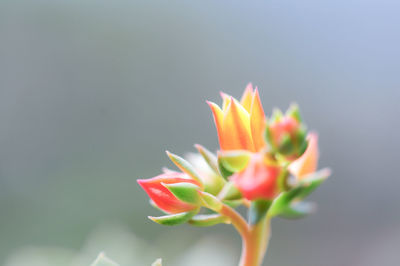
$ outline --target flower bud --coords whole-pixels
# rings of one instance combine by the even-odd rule
[[[166,212],[171,214],[190,211],[196,209],[198,205],[182,201],[175,196],[166,186],[183,183],[189,183],[200,187],[200,183],[197,181],[188,177],[186,174],[175,172],[168,172],[152,178],[150,179],[142,179],[136,180],[139,184],[145,191],[157,207]]]
[[[253,154],[246,168],[232,176],[232,180],[241,192],[246,199],[251,200],[260,199],[264,199],[269,200],[275,198],[279,191],[278,180],[283,172],[279,166],[273,164],[263,153],[257,153]]]
[[[307,144],[305,139],[306,131],[304,126],[301,122],[297,112],[293,110],[297,107],[291,107],[285,116],[281,115],[280,111],[275,111],[273,118],[269,122],[267,126],[267,140],[272,150],[290,158],[288,159],[294,159],[301,155],[304,151]]]

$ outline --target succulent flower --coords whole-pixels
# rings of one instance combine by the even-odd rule
[[[266,145],[263,137],[263,133],[265,129],[266,118],[262,107],[257,87],[254,90],[251,83],[246,88],[240,102],[231,96],[221,93],[223,100],[223,105],[222,109],[217,105],[215,103],[209,102],[208,103],[212,111],[218,134],[221,150],[246,150],[254,152],[258,151]]]
[[[222,92],[223,103],[221,108],[213,102],[208,102],[211,109],[217,130],[220,148],[215,154],[199,144],[194,145],[199,153],[188,155],[185,159],[174,154],[167,152],[172,162],[179,168],[180,172],[167,170],[161,175],[148,179],[141,179],[137,181],[148,195],[155,206],[167,214],[159,217],[149,217],[152,221],[165,225],[176,225],[186,223],[196,226],[206,227],[222,223],[234,225],[243,240],[240,266],[260,266],[267,247],[270,221],[274,217],[278,216],[291,219],[303,217],[314,210],[314,205],[303,200],[324,182],[331,172],[326,169],[317,171],[318,156],[318,138],[316,133],[308,133],[300,115],[297,105],[292,105],[284,115],[280,110],[275,110],[270,118],[266,118],[259,96],[258,89],[249,84],[246,88],[240,101]],[[234,208],[242,204],[248,208],[248,222],[243,218]],[[208,210],[202,213],[203,207]]]

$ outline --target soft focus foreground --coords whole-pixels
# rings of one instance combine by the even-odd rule
[[[296,222],[277,220],[273,222],[274,231],[266,265],[351,266],[393,265],[398,262],[397,245],[400,241],[399,195],[396,190],[400,185],[395,162],[400,145],[396,133],[400,130],[397,120],[400,81],[398,73],[400,59],[398,34],[400,22],[398,1],[310,1],[292,2],[272,1],[254,4],[244,3],[186,3],[175,1],[153,5],[147,2],[73,1],[6,1],[0,2],[0,84],[0,121],[2,130],[0,136],[0,205],[2,217],[0,228],[0,264],[15,253],[30,247],[56,247],[81,252],[96,227],[106,222],[119,222],[132,234],[153,246],[157,245],[159,251],[144,262],[147,266],[158,257],[163,257],[165,265],[173,265],[178,259],[171,254],[190,260],[195,252],[200,266],[204,257],[187,243],[201,243],[205,230],[186,227],[164,229],[146,220],[146,214],[158,215],[143,199],[145,195],[136,184],[134,176],[147,177],[157,174],[155,167],[167,164],[168,160],[160,150],[167,149],[183,155],[196,141],[216,150],[218,143],[212,123],[198,123],[210,119],[209,111],[203,100],[219,101],[215,91],[222,89],[238,96],[249,80],[262,85],[264,107],[269,113],[275,106],[285,109],[290,101],[295,100],[301,107],[308,124],[318,130],[322,151],[320,164],[334,168],[334,177],[311,197],[320,207],[318,214]],[[211,242],[223,247],[233,259],[228,265],[233,265],[239,256],[239,239],[230,228],[218,226],[209,232],[224,240]],[[101,251],[122,264],[127,260],[103,244],[91,254],[89,262]],[[211,265],[223,265],[216,254],[207,256]],[[171,239],[176,239],[176,247],[170,247]]]

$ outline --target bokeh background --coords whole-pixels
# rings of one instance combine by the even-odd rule
[[[167,149],[181,155],[194,150],[193,143],[200,143],[213,150],[218,146],[216,133],[206,99],[219,102],[219,89],[238,97],[248,82],[258,85],[265,110],[269,113],[274,106],[286,109],[291,102],[298,101],[308,126],[320,133],[321,167],[331,166],[334,174],[311,198],[319,204],[318,213],[299,221],[274,220],[272,242],[264,265],[333,266],[371,266],[396,265],[400,258],[400,180],[398,172],[400,116],[400,1],[391,0],[201,1],[121,1],[91,0],[55,1],[51,0],[27,1],[2,0],[0,4],[0,265],[87,265],[101,250],[123,265],[148,265],[158,257],[163,257],[165,265],[235,265],[240,253],[240,241],[233,228],[221,225],[211,229],[188,227],[161,227],[149,221],[146,215],[157,215],[134,180],[158,175],[162,166],[172,166],[163,152]]]

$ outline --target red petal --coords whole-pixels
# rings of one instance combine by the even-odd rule
[[[179,173],[175,173],[171,172],[171,173],[162,174],[158,176],[154,177],[150,179],[142,179],[136,180],[139,184],[158,207],[164,211],[170,213],[176,213],[189,211],[194,209],[196,206],[183,202],[177,199],[162,183],[166,184],[170,184],[184,182],[188,182],[199,186],[199,183],[193,179],[182,177],[186,175]]]

